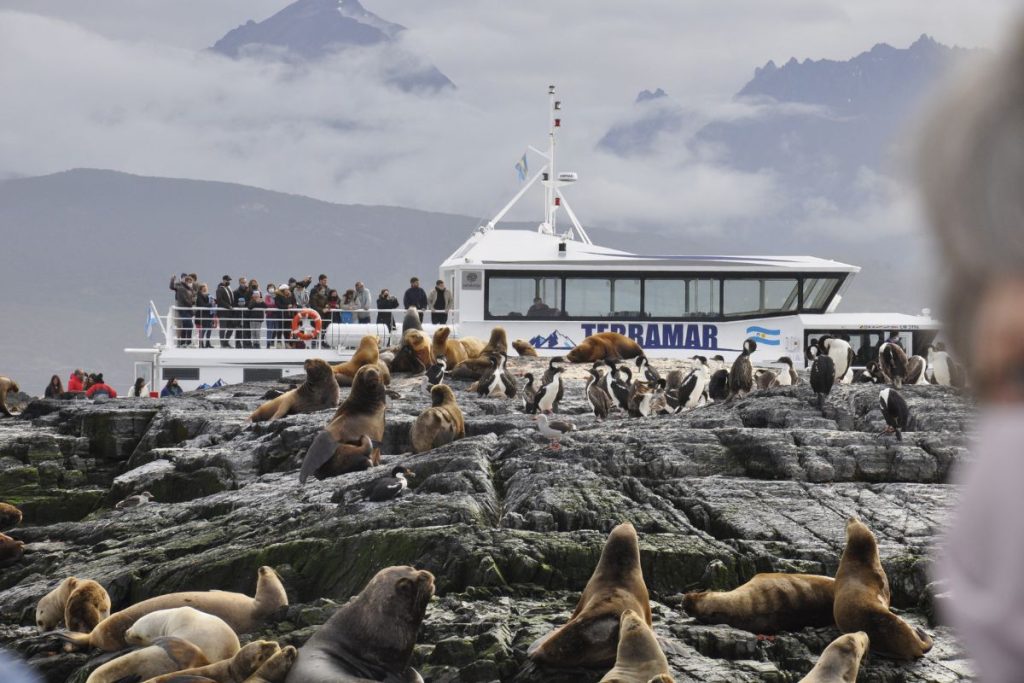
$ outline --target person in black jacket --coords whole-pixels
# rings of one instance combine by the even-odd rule
[[[220,345],[225,348],[229,347],[232,334],[236,326],[233,317],[233,313],[235,297],[231,285],[231,276],[225,274],[216,292],[215,300],[218,311]]]
[[[395,309],[399,306],[397,298],[391,296],[389,290],[385,288],[381,291],[376,303],[377,309]],[[378,312],[376,320],[376,324],[381,325],[386,325],[388,329],[395,330],[395,325],[392,313],[384,313]]]
[[[212,316],[210,310],[212,304],[207,283],[202,283],[199,288],[196,298],[195,320],[198,331],[198,343],[201,348],[211,348],[210,339],[212,324]]]
[[[235,348],[242,348],[248,345],[249,335],[249,331],[244,312],[251,297],[251,290],[247,278],[241,276],[238,280],[239,285],[233,292],[235,309],[237,309],[234,325],[235,331]]]
[[[193,322],[193,308],[195,304],[195,293],[191,276],[185,275],[180,281],[172,274],[170,281],[170,289],[175,292],[175,314],[178,346],[191,346]]]
[[[428,300],[426,292],[420,286],[419,278],[415,277],[410,279],[410,286],[406,291],[403,297],[403,306],[406,310],[411,306],[416,307],[420,312],[421,319],[422,317],[422,312],[428,308]]]
[[[247,305],[247,311],[245,316],[248,329],[248,337],[243,343],[246,348],[260,348],[261,331],[267,307],[261,292],[257,290],[254,290]]]

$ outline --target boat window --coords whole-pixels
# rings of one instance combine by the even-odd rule
[[[184,368],[178,367],[172,368],[164,367],[162,370],[162,380],[168,380],[173,378],[178,380],[195,381],[199,380],[200,376],[200,371],[198,367],[194,368]]]
[[[799,295],[799,285],[797,279],[726,279],[724,285],[724,293],[723,314],[729,316],[760,315],[792,311],[797,310]]]
[[[777,311],[781,312],[796,311],[799,303],[799,284],[797,279],[773,279],[771,280],[762,280],[762,298],[761,309],[767,312]]]
[[[822,311],[826,308],[833,296],[839,283],[839,279],[832,277],[809,277],[804,280],[803,285],[803,309],[808,310],[815,310]]]
[[[726,280],[724,284],[724,302],[723,313],[728,316],[733,316],[758,313],[760,308],[760,280]]]
[[[644,286],[644,312],[648,318],[674,318],[698,315],[718,316],[719,311],[719,281],[709,279],[700,280],[694,279],[662,279],[646,278]]]
[[[718,316],[720,309],[720,280],[703,279],[688,281],[688,313],[692,315],[698,314]]]
[[[488,284],[487,307],[489,315],[503,317],[553,317],[561,314],[561,278],[557,277],[512,276],[490,277]]]
[[[565,279],[565,309],[568,316],[603,318],[608,317],[627,319],[641,317],[641,290],[639,278],[570,278]]]

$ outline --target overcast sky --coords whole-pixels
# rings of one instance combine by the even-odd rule
[[[199,51],[248,19],[261,20],[288,4],[287,0],[0,0],[0,174],[42,174],[74,167],[102,167],[138,173],[234,181],[344,202],[393,204],[482,215],[497,209],[516,185],[511,166],[528,143],[543,144],[547,83],[558,83],[565,103],[564,157],[582,172],[578,194],[589,201],[585,215],[621,222],[633,214],[651,222],[677,220],[684,212],[693,225],[714,226],[717,221],[762,211],[778,193],[770,175],[735,173],[688,158],[684,149],[669,150],[659,159],[625,163],[593,149],[610,124],[626,115],[639,89],[661,87],[696,112],[721,112],[734,94],[766,60],[849,58],[881,41],[905,48],[924,32],[944,43],[973,47],[996,46],[1020,8],[1018,2],[943,0],[774,0],[705,1],[508,0],[364,0],[365,8],[408,28],[403,45],[438,67],[459,86],[455,93],[433,97],[401,93],[375,82],[371,65],[381,57],[372,50],[351,53],[315,68],[295,69],[232,61]]]

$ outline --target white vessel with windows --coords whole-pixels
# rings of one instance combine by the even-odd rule
[[[695,355],[735,357],[748,337],[759,342],[754,361],[766,364],[788,355],[797,366],[805,363],[805,348],[824,332],[848,339],[856,354],[856,367],[873,359],[878,346],[893,332],[899,335],[906,351],[922,355],[939,331],[939,323],[926,314],[834,312],[860,267],[810,256],[687,256],[633,253],[594,245],[562,191],[578,179],[577,173],[555,171],[556,134],[561,125],[561,106],[551,85],[548,150],[530,149],[545,161],[542,166],[494,218],[479,228],[440,267],[440,274],[458,305],[448,322],[455,335],[487,339],[493,327],[504,326],[510,339],[525,339],[543,355],[561,355],[592,333],[614,331],[636,340],[650,357],[687,358]],[[392,311],[398,329],[372,322],[328,322],[317,334],[306,320],[283,320],[287,342],[285,348],[223,349],[198,347],[180,335],[175,310],[161,316],[153,308],[165,341],[149,349],[128,349],[136,358],[136,375],[149,377],[154,388],[173,375],[186,390],[206,385],[275,378],[302,372],[302,361],[313,355],[337,363],[350,357],[364,334],[378,335],[382,349],[400,340],[402,311]],[[536,230],[498,229],[507,212],[537,184],[543,188],[544,218]],[[262,343],[271,336],[265,325],[252,333]],[[558,220],[563,210],[569,223],[561,232]],[[230,322],[231,312],[212,312]],[[377,310],[362,317],[376,320]],[[295,325],[302,340],[290,331]],[[435,326],[423,325],[428,334]]]

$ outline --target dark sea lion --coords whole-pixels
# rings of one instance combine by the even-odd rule
[[[907,660],[920,658],[932,648],[932,638],[922,630],[913,627],[889,610],[891,597],[887,577],[881,564],[876,540],[872,532],[858,518],[850,517],[846,525],[846,545],[836,574],[834,610],[835,624],[845,633],[864,631],[870,639],[871,650],[885,656]]]
[[[575,363],[592,362],[600,360],[623,360],[644,356],[644,351],[637,342],[624,335],[614,332],[602,332],[588,336],[566,355],[567,361]]]
[[[103,664],[90,674],[84,683],[117,683],[127,680],[145,680],[164,674],[207,665],[210,661],[197,646],[183,639],[174,637],[160,637],[155,640],[152,645],[129,652]]]
[[[362,683],[366,681],[422,682],[422,677],[409,665],[418,631],[429,602],[434,593],[434,576],[429,572],[403,566],[385,568],[376,574],[362,591],[338,609],[326,623],[300,648],[298,658],[286,679],[286,683]]]
[[[615,661],[619,639],[619,622],[623,611],[630,609],[642,616],[646,625],[651,626],[651,615],[648,592],[642,574],[637,534],[632,524],[624,523],[615,527],[609,535],[597,566],[586,586],[575,609],[568,622],[539,639],[530,646],[527,654],[535,663],[561,668],[584,667],[611,667]]]
[[[288,673],[297,659],[298,651],[294,646],[288,645],[282,649],[268,660],[252,675],[242,683],[284,683]]]
[[[225,659],[203,666],[161,675],[148,679],[143,683],[190,683],[211,680],[217,683],[242,683],[280,651],[279,645],[274,641],[258,640],[241,647],[230,659]]]
[[[379,369],[374,365],[362,366],[356,373],[350,393],[323,431],[314,440],[305,455],[300,474],[300,483],[304,483],[311,474],[321,479],[363,469],[380,463],[379,443],[383,440],[385,424],[386,396]],[[369,454],[367,447],[368,439],[370,443]]]
[[[632,610],[628,609],[623,612],[620,620],[619,635],[615,665],[598,683],[648,683],[653,680],[663,683],[673,682],[667,660],[652,629],[639,614]]]
[[[454,366],[450,374],[454,379],[467,380],[478,380],[491,368],[490,357],[497,354],[507,354],[508,347],[507,334],[503,327],[498,326],[493,328],[488,342],[476,357],[470,358]]]
[[[64,622],[69,631],[84,632],[89,632],[105,619],[110,616],[111,602],[107,592],[97,581],[77,579],[73,588],[70,592],[65,605],[64,616]]]
[[[0,532],[12,529],[22,522],[23,518],[23,513],[15,506],[4,502],[0,502]]]
[[[9,567],[19,562],[23,557],[25,543],[19,540],[16,540],[0,532],[0,568]]]
[[[801,679],[800,683],[856,683],[861,661],[870,646],[869,638],[867,634],[861,631],[840,636],[827,646],[817,662],[808,675]]]
[[[725,624],[758,634],[772,634],[781,631],[795,631],[810,626],[829,626],[834,623],[832,615],[835,581],[828,577],[808,574],[760,573],[744,584],[731,591],[723,592],[702,592],[688,593],[684,596],[683,607],[686,613],[704,623]]]
[[[316,358],[308,358],[304,363],[306,378],[302,385],[279,396],[263,404],[250,415],[250,421],[255,422],[278,419],[288,415],[314,412],[337,406],[341,394],[330,365],[326,361]]]
[[[411,329],[404,332],[399,347],[395,350],[394,357],[390,367],[391,371],[415,373],[423,372],[434,363],[431,339],[421,329]]]
[[[512,342],[512,346],[519,356],[524,357],[537,357],[538,354],[535,348],[528,341],[521,339],[517,339]]]
[[[413,453],[422,453],[465,437],[465,426],[463,414],[457,403],[452,389],[448,385],[440,384],[431,388],[432,405],[420,414],[411,429],[411,438]]]
[[[7,377],[0,376],[0,414],[8,416],[15,416],[10,410],[6,401],[8,393],[16,393],[20,391],[19,385],[13,380]]]

